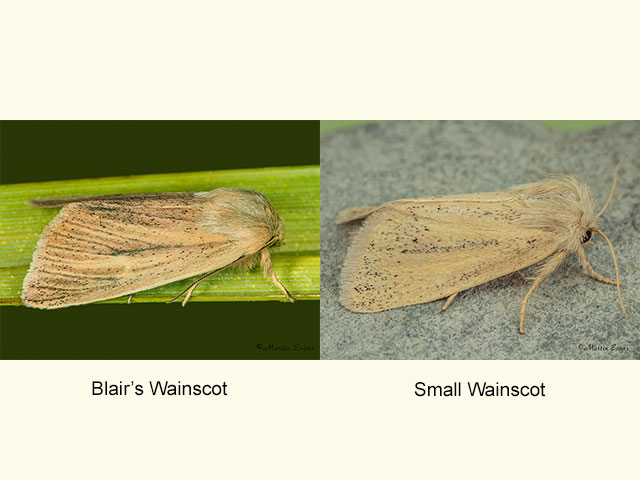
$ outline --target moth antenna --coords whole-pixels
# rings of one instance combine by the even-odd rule
[[[593,230],[604,238],[608,245],[611,251],[614,263],[617,285],[617,290],[620,303],[624,314],[626,318],[629,325],[630,325],[630,322],[628,314],[624,306],[621,293],[621,289],[619,276],[619,272],[616,258],[613,246],[609,240],[606,235],[596,228]]]
[[[622,163],[623,163],[624,159],[625,158],[621,158],[617,165],[615,170],[614,172],[613,183],[607,200],[601,210],[596,216],[597,219],[606,209],[609,203],[612,198],[617,182],[618,178],[618,172]]]

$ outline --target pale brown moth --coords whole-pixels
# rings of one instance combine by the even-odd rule
[[[620,301],[625,317],[629,319],[622,300],[617,262],[611,241],[596,227],[596,220],[604,212],[612,197],[621,161],[616,168],[612,187],[606,203],[598,213],[589,186],[572,176],[559,176],[497,192],[396,200],[377,207],[363,207],[346,210],[339,215],[337,223],[364,220],[362,227],[353,236],[342,271],[340,303],[353,312],[375,312],[447,298],[441,310],[446,310],[459,292],[538,263],[533,283],[521,303],[519,333],[523,333],[526,305],[535,289],[557,268],[569,253],[576,252],[585,271],[597,280],[617,286]],[[616,281],[597,274],[587,260],[584,247],[590,245],[593,232],[603,237],[612,251]]]
[[[220,188],[209,192],[127,194],[98,196],[37,199],[27,203],[37,207],[63,207],[48,225],[39,239],[30,268],[23,282],[22,301],[28,307],[51,309],[90,303],[129,295],[129,302],[133,294],[169,283],[200,275],[192,284],[173,300],[185,295],[182,305],[186,304],[198,283],[214,273],[231,266],[250,270],[259,260],[264,272],[290,301],[294,299],[273,273],[269,249],[282,243],[285,233],[282,221],[266,197],[258,192],[233,188]]]

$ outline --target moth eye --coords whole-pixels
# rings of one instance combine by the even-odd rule
[[[589,241],[590,240],[592,236],[592,232],[589,230],[587,230],[587,231],[583,237],[581,243],[585,243]]]

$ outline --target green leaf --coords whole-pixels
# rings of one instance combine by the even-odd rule
[[[60,209],[35,208],[24,204],[28,200],[40,197],[53,197],[125,193],[204,191],[222,187],[235,187],[262,192],[270,201],[283,220],[287,233],[284,247],[272,250],[273,268],[279,279],[296,299],[319,299],[320,256],[319,252],[320,220],[319,166],[303,166],[151,175],[0,185],[0,305],[19,305],[23,279],[28,269],[38,238],[47,224]],[[242,272],[231,269],[215,274],[198,285],[190,301],[217,301],[286,300],[281,291],[268,279],[264,278],[259,267],[249,272]],[[164,302],[170,300],[191,284],[192,278],[136,294],[133,302]],[[124,303],[128,298],[118,298],[104,303]]]

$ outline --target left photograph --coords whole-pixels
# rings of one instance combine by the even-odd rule
[[[319,123],[315,122],[209,121],[2,121],[0,125],[0,359],[319,359],[320,233]]]

